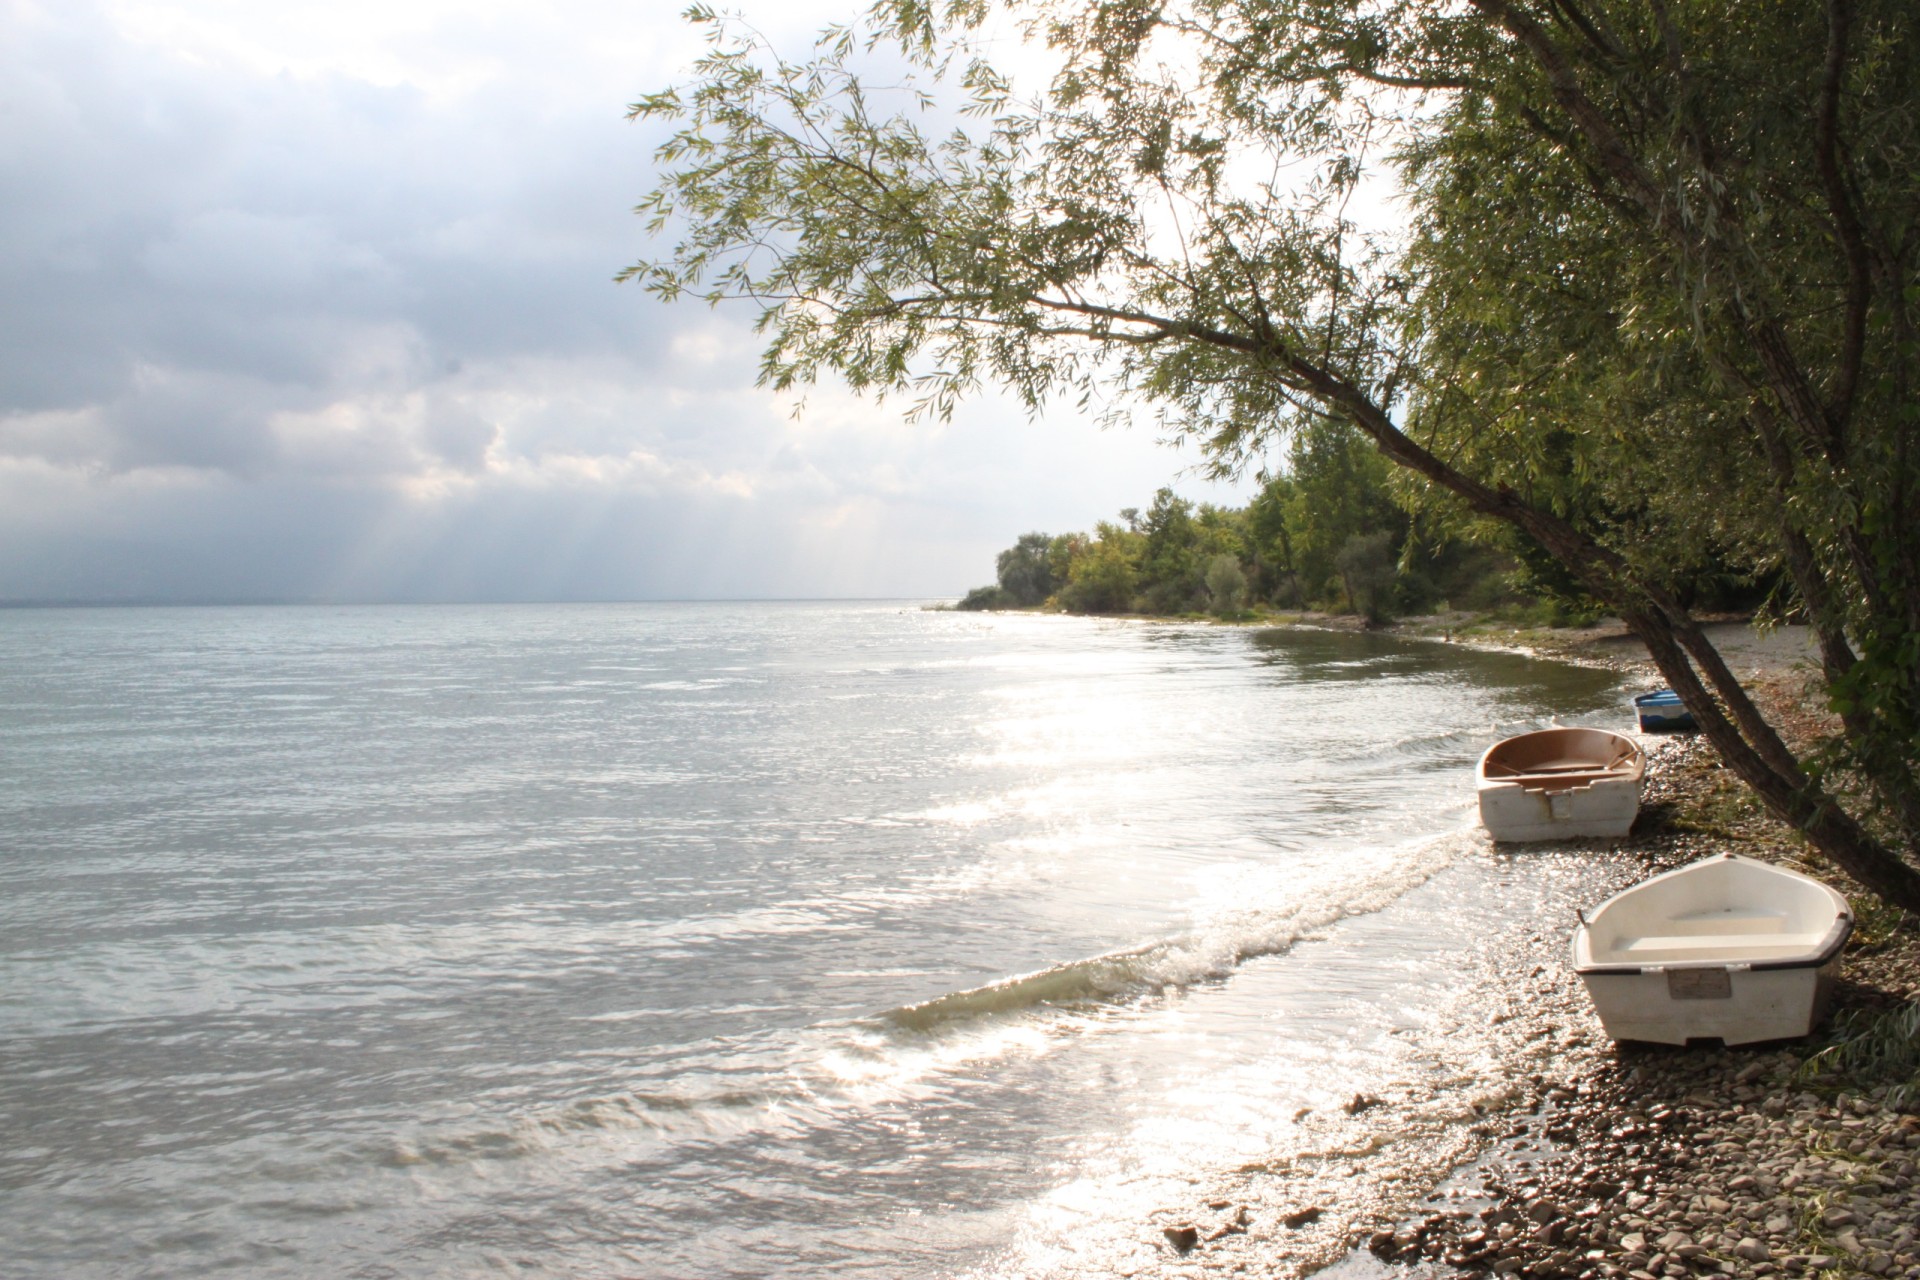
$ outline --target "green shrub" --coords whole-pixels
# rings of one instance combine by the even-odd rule
[[[955,608],[970,611],[980,611],[1004,609],[1016,607],[1016,603],[1001,586],[980,586],[968,592],[964,598],[956,604]]]

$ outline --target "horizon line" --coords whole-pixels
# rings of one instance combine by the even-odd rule
[[[884,603],[941,600],[965,595],[964,591],[950,593],[856,596],[802,595],[788,596],[639,597],[431,600],[388,598],[181,598],[149,597],[44,598],[0,598],[0,610],[143,608],[276,608],[447,607],[670,604],[845,603]]]

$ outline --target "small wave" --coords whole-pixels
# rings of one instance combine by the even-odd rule
[[[931,1087],[926,1081],[968,1063],[1010,1055],[1045,1054],[1065,1037],[1113,1024],[1107,1015],[1135,999],[1228,978],[1245,961],[1283,952],[1344,919],[1382,910],[1479,846],[1472,833],[1461,831],[1394,853],[1391,867],[1295,904],[1228,913],[1186,934],[1077,960],[849,1022],[819,1024],[786,1041],[728,1055],[731,1076],[660,1081],[467,1124],[433,1125],[387,1140],[371,1157],[387,1167],[460,1167],[491,1161],[557,1157],[602,1143],[709,1141],[743,1132],[793,1131],[836,1122],[835,1117]]]
[[[1409,763],[1422,766],[1451,767],[1468,765],[1495,739],[1491,730],[1479,726],[1435,732],[1423,729],[1373,741],[1354,744],[1351,749],[1338,755],[1341,761],[1377,761],[1384,767],[1399,767]]]
[[[1180,945],[1171,941],[1068,963],[888,1011],[881,1017],[892,1026],[918,1031],[929,1031],[951,1023],[1030,1009],[1045,1005],[1061,1005],[1152,989],[1156,972]]]
[[[387,1138],[366,1154],[371,1163],[391,1168],[468,1166],[486,1161],[527,1159],[569,1150],[597,1133],[612,1137],[648,1135],[669,1140],[689,1136],[703,1136],[766,1123],[778,1110],[807,1102],[805,1090],[767,1084],[672,1092],[640,1090],[577,1100],[518,1116],[498,1116],[464,1126],[431,1127],[406,1135]]]
[[[1477,838],[1464,830],[1416,846],[1384,874],[1345,887],[1320,901],[1229,913],[1196,932],[1073,961],[886,1011],[878,1019],[893,1030],[919,1034],[935,1033],[957,1025],[1048,1008],[1067,1008],[1132,999],[1225,978],[1249,959],[1278,954],[1344,918],[1378,911],[1423,883],[1477,845]]]

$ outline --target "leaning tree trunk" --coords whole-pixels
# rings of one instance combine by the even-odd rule
[[[1768,759],[1728,718],[1700,679],[1693,662],[1701,656],[1679,642],[1672,620],[1651,611],[1624,611],[1623,619],[1644,644],[1663,675],[1681,697],[1729,768],[1758,795],[1773,815],[1804,833],[1811,844],[1878,896],[1910,911],[1920,912],[1920,895],[1915,892],[1920,873],[1880,842],[1806,776],[1789,754],[1786,762]],[[1735,697],[1727,700],[1731,710],[1761,717],[1746,693],[1734,682]],[[1716,664],[1725,667],[1704,637],[1699,638]],[[1779,766],[1791,762],[1791,771]]]
[[[1731,388],[1750,398],[1752,425],[1781,499],[1782,559],[1812,617],[1829,688],[1839,694],[1865,676],[1877,682],[1870,698],[1839,698],[1851,759],[1911,852],[1920,850],[1920,785],[1913,768],[1913,740],[1920,735],[1920,676],[1911,657],[1912,637],[1920,633],[1920,542],[1910,534],[1920,508],[1911,430],[1898,431],[1890,472],[1875,483],[1871,459],[1861,463],[1855,416],[1874,371],[1865,364],[1872,313],[1880,308],[1898,351],[1913,349],[1912,258],[1863,208],[1855,157],[1842,134],[1858,17],[1850,0],[1826,0],[1827,41],[1814,90],[1807,159],[1818,178],[1803,187],[1807,208],[1822,210],[1839,270],[1825,302],[1843,320],[1842,333],[1811,363],[1796,350],[1781,315],[1816,304],[1803,294],[1784,301],[1753,266],[1768,256],[1746,229],[1753,187],[1713,146],[1714,130],[1690,84],[1681,35],[1660,5],[1651,10],[1664,40],[1668,91],[1633,105],[1631,116],[1672,118],[1671,138],[1694,178],[1691,199],[1676,199],[1672,171],[1650,160],[1646,133],[1615,121],[1589,87],[1617,80],[1617,70],[1578,40],[1564,40],[1525,0],[1470,0],[1526,54],[1573,134],[1586,141],[1595,178],[1641,212],[1645,225],[1712,305],[1694,303],[1701,348]],[[1768,803],[1863,882],[1912,910],[1920,910],[1904,886],[1913,869],[1847,815],[1753,727],[1758,716],[1681,613],[1662,604],[1639,610],[1641,637],[1696,716],[1713,709],[1686,696],[1697,665],[1738,725],[1739,740],[1709,732],[1732,766]],[[1809,472],[1841,496],[1855,514],[1833,531],[1837,578],[1830,584],[1803,530],[1795,528],[1789,493]],[[1885,372],[1895,381],[1894,406],[1911,404],[1911,359],[1896,358]],[[1892,225],[1908,226],[1909,214],[1900,207]],[[1556,148],[1568,139],[1542,129]],[[1869,511],[1881,532],[1870,537]],[[1619,607],[1620,596],[1595,592]]]
[[[1506,488],[1495,489],[1454,468],[1404,434],[1364,390],[1270,338],[1267,353],[1301,386],[1342,412],[1392,460],[1461,497],[1472,509],[1511,524],[1535,540],[1596,597],[1619,613],[1734,773],[1758,795],[1771,814],[1800,831],[1817,850],[1860,883],[1890,903],[1920,914],[1920,870],[1868,831],[1808,774],[1685,608],[1665,592],[1640,581],[1619,555],[1563,520],[1528,503]]]

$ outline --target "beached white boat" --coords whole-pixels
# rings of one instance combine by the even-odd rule
[[[1681,1044],[1697,1039],[1717,1039],[1731,1046],[1807,1035],[1824,1015],[1842,949],[1852,929],[1853,918],[1845,897],[1814,879],[1771,864],[1729,853],[1701,860],[1630,887],[1583,916],[1572,942],[1574,968],[1582,977],[1609,1036],[1615,1039]]]
[[[1485,751],[1479,763],[1477,788],[1481,821],[1496,841],[1519,842],[1626,835],[1637,814],[1645,768],[1644,756],[1636,742],[1619,734],[1592,728],[1555,728],[1507,738]]]

